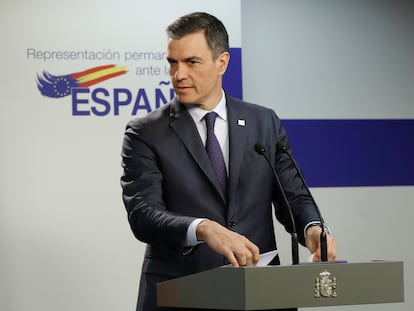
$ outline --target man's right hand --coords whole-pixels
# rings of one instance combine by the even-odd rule
[[[196,231],[197,239],[200,241],[205,241],[211,249],[225,256],[231,264],[232,266],[237,267],[252,265],[256,265],[259,260],[260,254],[259,248],[253,243],[245,237],[237,233],[226,228],[215,221],[205,220],[198,225]]]

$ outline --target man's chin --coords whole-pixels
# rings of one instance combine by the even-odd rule
[[[177,98],[180,103],[186,105],[199,105],[195,103],[195,100],[186,96],[181,96],[177,94]]]

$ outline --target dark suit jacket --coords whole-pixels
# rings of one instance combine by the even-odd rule
[[[186,108],[175,100],[142,118],[135,119],[128,123],[125,134],[122,153],[124,173],[121,179],[123,190],[123,199],[127,210],[130,226],[136,238],[147,244],[143,266],[137,310],[149,311],[156,310],[155,291],[155,283],[161,281],[213,268],[227,263],[226,258],[209,249],[207,245],[201,244],[194,248],[188,255],[184,255],[187,227],[197,217],[213,220],[247,237],[260,248],[261,253],[276,249],[272,216],[272,202],[275,202],[276,216],[289,232],[291,228],[289,216],[274,183],[272,171],[264,158],[255,151],[255,143],[265,144],[267,155],[278,171],[296,220],[300,243],[304,243],[303,231],[305,224],[319,219],[295,170],[286,155],[282,156],[276,152],[276,144],[279,140],[288,145],[286,134],[276,114],[270,109],[227,97],[229,136],[229,191],[227,200],[221,192],[206,152],[195,125]],[[244,120],[244,125],[237,120]]]

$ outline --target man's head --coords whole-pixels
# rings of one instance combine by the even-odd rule
[[[214,59],[224,52],[229,52],[229,43],[228,34],[225,27],[221,21],[215,17],[207,13],[201,12],[195,12],[181,17],[167,27],[167,34],[169,38],[175,40],[180,39],[186,35],[198,32],[204,32],[208,47],[212,50]]]
[[[193,13],[181,17],[167,28],[167,33],[169,37],[168,50],[168,55],[167,59],[170,65],[170,74],[174,89],[179,101],[184,104],[195,104],[204,109],[211,110],[216,106],[222,95],[222,77],[226,70],[230,57],[227,31],[224,26],[218,19],[211,15],[206,13]]]

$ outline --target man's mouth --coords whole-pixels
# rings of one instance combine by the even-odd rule
[[[190,86],[178,86],[175,88],[179,91],[185,91],[193,88]]]

